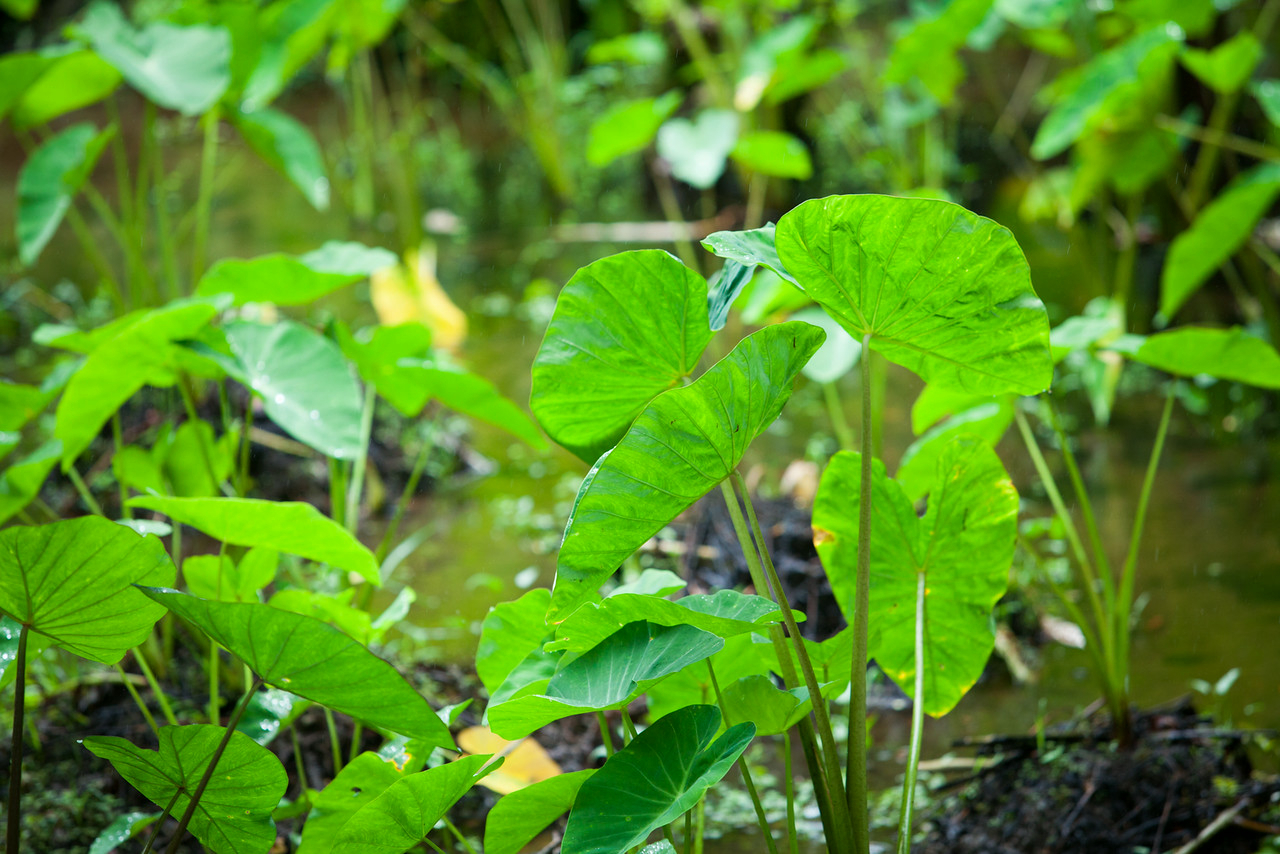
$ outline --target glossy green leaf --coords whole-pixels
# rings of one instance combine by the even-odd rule
[[[1242,31],[1210,50],[1187,48],[1182,51],[1179,57],[1184,66],[1203,82],[1220,94],[1228,94],[1238,91],[1245,85],[1264,54],[1263,46],[1254,35],[1247,31]]]
[[[238,565],[229,555],[199,555],[186,558],[183,564],[183,576],[190,593],[201,598],[221,601],[258,602],[258,592],[273,581],[277,569],[278,555],[270,549],[255,548],[244,554]]]
[[[754,131],[739,138],[731,153],[733,159],[751,171],[768,176],[806,180],[813,174],[812,162],[808,150],[800,139],[788,133],[777,131]]]
[[[1259,166],[1240,176],[1198,214],[1190,227],[1175,238],[1166,257],[1161,280],[1160,311],[1167,317],[1173,317],[1190,296],[1196,292],[1222,264],[1238,251],[1249,237],[1260,218],[1264,216],[1280,193],[1280,163],[1267,163]]]
[[[707,664],[711,663],[721,689],[745,677],[755,675],[765,676],[780,669],[770,642],[754,634],[741,634],[725,639],[725,647],[705,661],[697,661],[646,689],[650,719],[656,720],[684,707],[699,704],[716,704],[716,695]]]
[[[164,494],[167,490],[161,464],[156,460],[155,455],[140,447],[131,445],[123,448],[113,454],[111,462],[113,474],[118,482],[126,488],[145,494],[149,493]]]
[[[661,250],[641,250],[609,256],[580,269],[564,287],[532,368],[531,409],[548,436],[590,464],[619,440],[635,418],[656,395],[680,384],[694,369],[712,334],[707,321],[707,287],[703,278]]]
[[[1041,124],[1031,147],[1031,154],[1038,159],[1048,159],[1064,151],[1083,134],[1093,121],[1103,112],[1108,100],[1126,88],[1138,85],[1144,63],[1168,57],[1183,37],[1178,27],[1162,23],[1131,38],[1118,46],[1097,55],[1072,79],[1072,85],[1059,93],[1053,108]]]
[[[550,590],[538,588],[527,592],[515,601],[502,603],[491,608],[483,623],[475,660],[476,671],[487,691],[492,695],[517,666],[531,653],[540,648],[545,641],[553,638],[545,620],[551,597]]]
[[[169,384],[173,382],[180,349],[171,342],[193,336],[219,312],[222,300],[196,299],[171,301],[167,306],[144,313],[97,346],[72,376],[56,409],[55,436],[63,442],[62,467],[67,469],[91,442],[114,413],[145,384]]]
[[[118,662],[126,651],[144,641],[164,611],[137,591],[132,584],[173,584],[176,571],[158,537],[142,537],[125,527],[99,517],[84,517],[36,527],[11,527],[0,531],[0,611],[53,641],[57,645],[84,658],[105,663]]]
[[[253,739],[256,743],[266,746],[270,744],[283,728],[287,728],[307,709],[311,707],[312,703],[288,692],[273,688],[263,688],[256,692],[250,701],[235,729]],[[187,569],[184,562],[184,574]]]
[[[88,41],[95,52],[119,71],[131,86],[158,105],[191,116],[203,114],[220,99],[230,83],[231,40],[226,28],[200,25],[180,26],[159,20],[140,28],[133,27],[116,4],[100,0],[89,7],[82,21],[75,29],[78,35]]]
[[[16,679],[16,668],[11,666],[16,662],[18,649],[21,642],[21,624],[7,616],[0,616],[0,689],[7,689]],[[28,665],[41,653],[52,645],[52,641],[42,635],[28,633],[26,654]]]
[[[657,135],[657,152],[669,165],[673,176],[699,189],[708,189],[716,183],[723,173],[729,156],[737,142],[740,120],[736,111],[724,109],[707,109],[700,112],[692,121],[682,118],[670,119],[661,126]]]
[[[227,372],[262,398],[265,412],[272,421],[296,439],[329,456],[339,459],[353,459],[362,451],[361,428],[362,394],[356,383],[349,365],[336,344],[304,326],[287,319],[269,325],[237,320],[225,326],[226,339],[234,357],[224,362]]]
[[[421,382],[431,398],[438,400],[446,407],[504,430],[536,449],[544,449],[548,445],[528,414],[503,394],[488,380],[441,359],[434,361],[424,361],[415,369],[421,372]]]
[[[732,473],[752,441],[773,423],[790,396],[796,375],[825,339],[821,330],[803,323],[786,323],[762,329],[740,342],[732,352],[690,385],[661,394],[644,410],[618,445],[592,468],[578,492],[559,554],[550,619],[557,621],[592,594],[626,558],[690,505]]]
[[[582,787],[567,824],[562,849],[573,854],[618,854],[644,842],[653,830],[671,822],[695,805],[705,791],[720,781],[752,740],[755,728],[749,723],[737,724],[713,742],[720,723],[721,713],[712,705],[690,706],[661,718],[614,755]]]
[[[376,726],[439,746],[454,748],[448,730],[425,700],[392,666],[346,635],[318,620],[256,603],[221,603],[197,598],[177,591],[149,587],[141,589],[146,595],[189,622],[244,661],[265,683],[321,704]]]
[[[313,207],[322,211],[329,207],[330,187],[323,157],[316,139],[306,127],[288,114],[266,107],[252,112],[236,112],[232,121],[253,150],[266,162],[289,179]]]
[[[270,302],[279,305],[306,305],[335,290],[368,278],[371,273],[399,262],[394,255],[386,250],[357,243],[335,243],[331,242],[310,253],[296,257],[278,253],[251,259],[226,259],[215,263],[201,279],[196,288],[197,295],[231,294],[237,306],[249,302]]]
[[[99,131],[93,124],[81,123],[64,130],[42,143],[24,163],[18,179],[16,230],[20,262],[25,265],[33,264],[54,234],[72,204],[72,200],[92,172],[100,155],[115,132],[114,127]]]
[[[858,341],[869,335],[873,348],[931,382],[968,392],[992,394],[1013,391],[1031,395],[1048,387],[1052,378],[1046,311],[1032,289],[1028,265],[1016,241],[1007,229],[949,202],[879,196],[840,196],[806,202],[783,217],[777,228],[777,249],[784,265],[814,299]]]
[[[1237,327],[1225,330],[1193,327],[1184,327],[1143,338],[1139,346],[1124,350],[1126,357],[1166,372],[1182,376],[1204,375],[1271,389],[1280,389],[1280,354],[1269,344]]]
[[[587,154],[588,162],[597,167],[605,165],[620,157],[642,150],[652,143],[662,125],[680,105],[682,97],[680,92],[674,90],[655,98],[641,98],[615,104],[591,124],[588,137]]]
[[[634,699],[653,683],[717,652],[725,644],[721,638],[691,626],[665,626],[639,621],[621,628],[596,646],[556,671],[541,689],[543,694],[527,694],[490,706],[487,713],[491,730],[505,738],[512,739],[523,737],[552,721],[572,715],[618,707]]]
[[[992,448],[980,439],[959,435],[940,453],[925,515],[921,519],[900,484],[885,477],[883,464],[873,461],[870,611],[867,616],[871,636],[869,653],[908,695],[914,695],[916,618],[924,619],[924,711],[936,717],[950,710],[978,679],[995,644],[990,612],[1006,588],[1017,531],[1018,495]],[[843,451],[833,458],[824,474],[814,506],[815,542],[837,600],[852,623],[859,516],[860,456]],[[916,606],[920,586],[924,586],[922,613]]]
[[[160,812],[150,812],[132,811],[116,817],[91,843],[88,854],[111,854],[124,843],[143,831],[161,817]]]
[[[422,365],[431,348],[432,334],[426,326],[418,322],[367,328],[353,336],[343,323],[332,324],[331,331],[345,355],[350,359],[365,382],[372,384],[380,395],[405,416],[411,418],[420,414],[430,398],[429,390],[425,386]]]
[[[764,266],[793,284],[799,284],[784,267],[778,255],[776,244],[776,226],[770,223],[760,228],[742,231],[727,231],[715,232],[702,240],[703,247],[720,257],[734,261],[746,267]]]
[[[59,45],[39,51],[39,55],[48,62],[37,79],[25,88],[12,111],[13,124],[21,129],[43,124],[78,109],[96,103],[112,94],[120,85],[122,77],[116,69],[91,51],[70,49],[66,46]]]
[[[340,831],[352,817],[405,775],[405,769],[373,752],[364,752],[348,763],[316,797],[303,829],[302,840],[296,854],[330,854]]]
[[[811,710],[807,689],[802,686],[788,691],[777,687],[769,676],[756,674],[744,677],[722,687],[723,707],[729,721],[751,723],[759,736],[777,735],[787,731]]]
[[[570,810],[582,785],[595,773],[593,768],[551,777],[504,796],[493,807],[486,818],[483,849],[485,854],[517,854],[554,820]]]
[[[197,805],[189,825],[189,831],[215,854],[262,854],[274,843],[276,835],[272,814],[289,785],[287,775],[278,757],[239,732],[233,733]],[[209,725],[165,726],[159,732],[159,752],[139,748],[123,737],[101,736],[84,738],[84,746],[97,757],[109,760],[119,774],[156,805],[170,810],[171,815],[182,816],[225,731],[222,727]]]
[[[803,368],[804,375],[814,382],[823,383],[834,382],[849,373],[857,363],[861,355],[862,345],[820,307],[812,306],[790,315],[792,320],[805,322],[823,329],[827,337],[823,344]]]
[[[351,817],[339,832],[331,850],[332,854],[401,854],[421,844],[436,824],[458,800],[489,772],[497,768],[500,761],[482,769],[489,756],[468,756],[453,762],[407,776],[395,782]]]
[[[663,597],[683,590],[686,586],[685,580],[670,570],[649,568],[643,570],[640,575],[632,581],[620,584],[607,595],[611,597],[627,594],[639,594]]]
[[[994,448],[1014,421],[1013,397],[1006,395],[957,413],[921,436],[904,451],[894,478],[912,502],[917,501],[927,493],[933,484],[938,461],[953,438],[961,433],[976,436]]]
[[[377,563],[371,551],[342,527],[307,503],[234,498],[180,498],[146,496],[130,499],[129,506],[164,513],[174,521],[195,527],[214,539],[233,545],[264,548],[295,555],[356,573],[375,586],[380,584]]]
[[[0,475],[0,525],[7,521],[26,507],[38,494],[43,484],[61,457],[62,445],[59,440],[53,439],[43,444],[30,454],[10,464]]]
[[[772,601],[762,596],[745,594],[732,590],[721,590],[711,594],[700,594],[669,600],[656,595],[623,593],[611,595],[598,603],[585,602],[556,627],[556,639],[545,646],[548,651],[564,650],[578,652],[592,648],[625,625],[641,620],[664,626],[689,625],[723,638],[754,631],[766,632],[771,624],[781,621],[781,611]]]

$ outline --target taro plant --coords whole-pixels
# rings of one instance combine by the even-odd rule
[[[479,671],[491,698],[486,717],[495,732],[514,739],[566,714],[619,710],[627,742],[616,752],[605,726],[607,764],[572,799],[566,851],[618,852],[645,839],[640,833],[615,840],[573,836],[579,815],[627,809],[640,779],[630,773],[664,721],[715,700],[730,740],[741,725],[768,734],[798,732],[831,851],[866,851],[869,846],[864,739],[866,663],[872,653],[918,702],[898,844],[910,846],[911,807],[922,713],[943,714],[971,687],[992,647],[988,613],[1005,584],[1015,536],[1016,493],[994,454],[978,439],[958,438],[943,450],[928,484],[929,508],[921,520],[903,490],[872,465],[865,358],[862,453],[838,455],[823,478],[817,541],[851,628],[819,644],[804,640],[785,598],[747,489],[737,471],[751,441],[770,426],[790,396],[792,383],[826,337],[819,328],[795,321],[764,328],[742,339],[729,354],[693,378],[709,342],[736,292],[709,293],[705,280],[665,252],[646,250],[611,256],[582,268],[564,288],[534,366],[531,406],[548,435],[591,465],[567,522],[553,592],[537,591],[493,610],[482,635]],[[799,286],[857,340],[931,380],[964,391],[1036,393],[1049,383],[1048,326],[1017,245],[1005,229],[949,203],[867,196],[830,198],[802,204],[771,229],[715,237],[707,244],[742,267],[766,265]],[[726,591],[667,600],[681,583],[649,573],[601,598],[597,590],[636,549],[716,485],[720,486],[753,577],[755,596]],[[852,684],[847,769],[842,767],[828,703]],[[644,835],[697,803],[673,788],[661,798]],[[637,737],[626,706],[647,691],[654,725]],[[746,764],[740,766],[770,851],[777,843]],[[695,761],[698,742],[670,735],[664,750],[678,764]],[[601,793],[592,781],[605,777],[629,780]],[[793,813],[786,834],[796,837]]]

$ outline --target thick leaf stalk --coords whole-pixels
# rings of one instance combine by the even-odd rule
[[[849,711],[846,782],[849,811],[854,831],[855,850],[860,854],[869,852],[869,823],[867,803],[867,754],[865,738],[865,728],[867,701],[866,686],[866,670],[868,658],[868,616],[870,605],[870,575],[872,484],[872,413],[870,339],[869,333],[862,338],[861,380],[862,392],[861,415],[861,461],[858,556],[857,560],[853,642],[854,646],[851,668],[851,697]]]
[[[8,809],[8,819],[6,831],[6,850],[14,852],[20,851],[22,759],[24,743],[23,729],[24,725],[26,662],[27,644],[29,629],[24,623],[20,630],[15,673],[15,695],[11,749]]]

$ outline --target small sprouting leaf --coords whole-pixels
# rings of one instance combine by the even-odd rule
[[[80,123],[61,131],[41,144],[24,163],[18,178],[16,229],[20,261],[24,266],[33,264],[54,234],[72,204],[72,200],[92,172],[100,155],[116,131],[113,126],[101,131],[90,123]]]
[[[798,284],[781,262],[776,247],[776,226],[770,223],[760,228],[743,231],[724,231],[712,233],[702,241],[703,247],[717,256],[736,262],[746,267],[764,266],[793,284]]]
[[[762,329],[740,342],[732,352],[690,385],[668,391],[653,400],[614,449],[596,463],[579,490],[559,554],[550,618],[557,621],[589,596],[644,542],[733,472],[751,442],[772,424],[789,398],[796,375],[825,339],[821,329],[801,323],[784,323]]]
[[[487,773],[498,767],[500,761],[484,767],[490,756],[468,756],[448,764],[406,776],[393,783],[374,799],[354,813],[338,833],[331,850],[332,854],[401,854],[420,844],[451,807]]]
[[[329,207],[330,186],[320,148],[311,132],[302,124],[287,114],[267,107],[251,112],[237,112],[232,115],[232,120],[251,147],[264,161],[283,174],[299,189],[310,204],[321,212]]]
[[[278,757],[238,731],[232,735],[198,803],[189,825],[190,832],[216,854],[261,854],[275,841],[275,826],[271,816],[288,786],[288,777]],[[170,810],[171,815],[182,816],[225,731],[223,727],[207,725],[167,726],[159,732],[159,752],[139,748],[123,737],[95,736],[83,739],[85,747],[96,756],[109,760],[119,774],[156,805]]]
[[[594,768],[555,776],[506,795],[495,804],[486,818],[483,849],[486,854],[517,854],[547,826],[570,809],[582,785],[595,773]]]
[[[213,498],[177,498],[154,496],[141,496],[130,500],[129,506],[157,511],[168,516],[174,521],[195,527],[211,537],[231,545],[265,548],[302,557],[357,573],[375,586],[380,584],[377,563],[372,552],[342,527],[307,503],[221,497]]]
[[[1203,82],[1220,94],[1228,94],[1238,91],[1245,85],[1264,54],[1263,46],[1251,32],[1243,31],[1211,50],[1187,48],[1180,53],[1179,57],[1184,66]]]
[[[724,109],[705,109],[692,121],[682,118],[670,119],[660,127],[657,137],[657,151],[660,157],[670,165],[671,175],[699,189],[708,189],[716,183],[724,172],[728,156],[733,150],[738,138],[739,118],[735,111]]]
[[[305,305],[339,288],[367,279],[373,272],[398,264],[398,259],[389,251],[356,243],[328,242],[319,249],[298,257],[277,253],[250,259],[226,259],[215,263],[201,279],[196,288],[197,295],[231,294],[237,306],[248,302],[270,302],[279,305]]]
[[[671,822],[691,808],[708,788],[720,781],[754,737],[754,726],[749,723],[738,723],[713,742],[722,717],[714,706],[697,705],[686,707],[661,718],[614,755],[582,785],[567,824],[562,848],[573,854],[619,854],[645,841],[652,830]]]
[[[785,215],[778,224],[776,242],[781,261],[812,297],[858,341],[869,335],[872,348],[931,382],[975,393],[1037,393],[1048,387],[1052,378],[1047,313],[1032,289],[1028,264],[1010,231],[951,202],[865,195],[832,197],[806,202]]]
[[[707,319],[707,287],[703,278],[661,250],[641,250],[609,256],[580,269],[562,290],[544,339],[533,364],[530,406],[543,429],[557,442],[590,464],[620,439],[635,418],[655,396],[678,385],[693,372],[712,334]]]
[[[1190,296],[1196,292],[1223,263],[1233,255],[1248,239],[1259,219],[1264,216],[1280,193],[1280,163],[1268,163],[1259,166],[1240,176],[1198,214],[1192,225],[1173,240],[1162,271],[1160,312],[1171,319]]]
[[[84,517],[36,527],[11,527],[0,531],[0,611],[52,640],[57,645],[89,660],[110,663],[118,662],[126,651],[144,640],[164,612],[131,586],[136,583],[164,585],[174,583],[176,571],[158,537],[145,537],[101,517]]]
[[[739,138],[731,153],[731,157],[751,171],[768,176],[805,180],[812,176],[813,168],[809,152],[801,140],[790,134],[778,131],[754,131]]]
[[[372,752],[364,752],[346,765],[315,799],[303,830],[302,839],[297,854],[329,854],[342,828],[352,817],[405,775],[406,769]]]
[[[242,660],[266,683],[374,725],[439,746],[454,747],[451,736],[428,703],[392,666],[343,633],[319,620],[257,603],[221,603],[200,599],[177,591],[146,587],[141,592],[195,626]]]
[[[587,149],[587,161],[597,167],[604,166],[618,158],[644,149],[653,141],[660,127],[679,106],[682,99],[680,92],[674,90],[655,98],[641,98],[616,104],[593,122],[590,128]]]
[[[1185,376],[1205,375],[1270,389],[1280,389],[1280,355],[1273,346],[1235,326],[1228,330],[1194,327],[1184,327],[1135,340],[1138,346],[1126,348],[1123,352],[1127,358],[1176,375]]]
[[[230,83],[231,38],[226,28],[201,25],[179,26],[163,21],[154,22],[140,29],[134,28],[117,5],[104,0],[90,6],[82,22],[74,28],[76,33],[90,43],[95,53],[119,70],[131,86],[158,105],[191,116],[203,114],[218,102]]]
[[[940,453],[924,517],[920,519],[901,485],[885,477],[883,464],[873,460],[870,610],[866,618],[871,628],[869,653],[906,693],[914,696],[916,620],[924,619],[924,712],[938,717],[951,709],[977,680],[994,646],[990,612],[1006,588],[1017,531],[1018,495],[991,446],[976,437],[957,436]],[[814,506],[815,543],[837,600],[850,622],[854,621],[854,583],[859,533],[860,455],[843,451],[833,457],[824,474]],[[924,605],[922,613],[916,606],[921,595]]]

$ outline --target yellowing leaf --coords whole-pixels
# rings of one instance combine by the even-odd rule
[[[506,795],[563,773],[561,768],[538,742],[531,738],[509,741],[495,734],[486,726],[472,726],[457,734],[457,743],[463,751],[473,754],[489,754],[506,756],[502,766],[485,777],[480,783],[493,791]]]
[[[467,320],[465,314],[450,299],[441,286],[436,276],[436,258],[434,245],[425,242],[419,249],[407,251],[404,265],[385,268],[371,275],[371,298],[380,322],[385,326],[393,326],[418,321],[431,329],[434,346],[455,352],[467,335]]]

